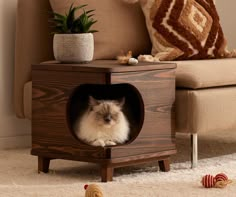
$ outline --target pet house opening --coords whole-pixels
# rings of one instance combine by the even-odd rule
[[[130,143],[138,136],[143,124],[144,118],[144,106],[142,98],[138,90],[133,86],[129,84],[101,85],[89,84],[84,84],[77,87],[72,93],[68,101],[67,108],[67,118],[68,126],[74,137],[83,143],[96,146],[103,146],[118,145]],[[96,137],[96,132],[101,131],[107,132],[104,135],[100,134]],[[106,137],[109,133],[113,133],[110,140]],[[128,133],[127,140],[125,136],[127,131]],[[99,139],[100,135],[101,139]]]

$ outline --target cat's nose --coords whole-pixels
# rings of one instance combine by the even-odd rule
[[[106,116],[105,118],[104,116],[104,120],[107,124],[108,123],[111,121],[111,116]]]

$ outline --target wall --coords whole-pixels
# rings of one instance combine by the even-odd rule
[[[16,10],[17,0],[0,0],[0,149],[5,148],[10,148],[26,146],[30,146],[30,121],[17,119],[15,116],[13,108],[13,80],[14,58],[14,48],[15,16]],[[219,14],[221,19],[221,23],[230,48],[236,48],[236,1],[230,0],[227,1],[217,0],[216,3]]]
[[[30,121],[26,120],[21,120],[15,117],[13,106],[13,86],[14,60],[14,56],[15,18],[17,0],[0,0],[0,149],[7,148],[13,148],[18,147],[29,146],[31,142],[30,139]]]
[[[224,0],[226,1],[220,0],[216,0],[216,6],[220,17],[221,23],[225,36],[228,41],[229,50],[235,48],[236,50],[236,1],[234,0]]]

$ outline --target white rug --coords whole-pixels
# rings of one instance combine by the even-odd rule
[[[105,183],[101,183],[100,179],[98,166],[92,164],[77,162],[58,160],[51,161],[50,169],[50,173],[46,174],[37,174],[37,158],[30,155],[30,149],[16,150],[0,151],[0,197],[62,197],[84,197],[84,184],[96,183],[102,187],[105,197],[172,197],[199,196],[203,197],[208,196],[219,196],[232,197],[236,196],[236,134],[226,133],[223,138],[221,133],[215,135],[199,136],[199,152],[200,158],[198,168],[194,169],[190,169],[189,154],[189,138],[186,136],[178,136],[177,141],[178,154],[172,157],[171,172],[160,172],[157,166],[157,162],[138,166],[128,167],[115,169],[114,178],[114,182]],[[208,174],[215,175],[223,171],[234,182],[223,189],[206,189],[202,187],[200,182],[203,175]]]

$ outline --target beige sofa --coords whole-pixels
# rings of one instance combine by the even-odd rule
[[[197,134],[201,132],[209,132],[222,131],[222,138],[224,135],[224,131],[236,131],[236,59],[220,59],[216,60],[177,61],[176,80],[176,132],[186,133],[191,135],[192,147],[192,167],[197,166]],[[53,59],[52,48],[52,36],[48,24],[48,18],[47,11],[51,9],[48,0],[33,1],[31,0],[19,0],[18,5],[16,35],[15,70],[15,109],[16,115],[20,118],[26,118],[31,119],[31,64]],[[145,25],[142,26],[145,30]],[[149,40],[148,36],[146,39]]]

